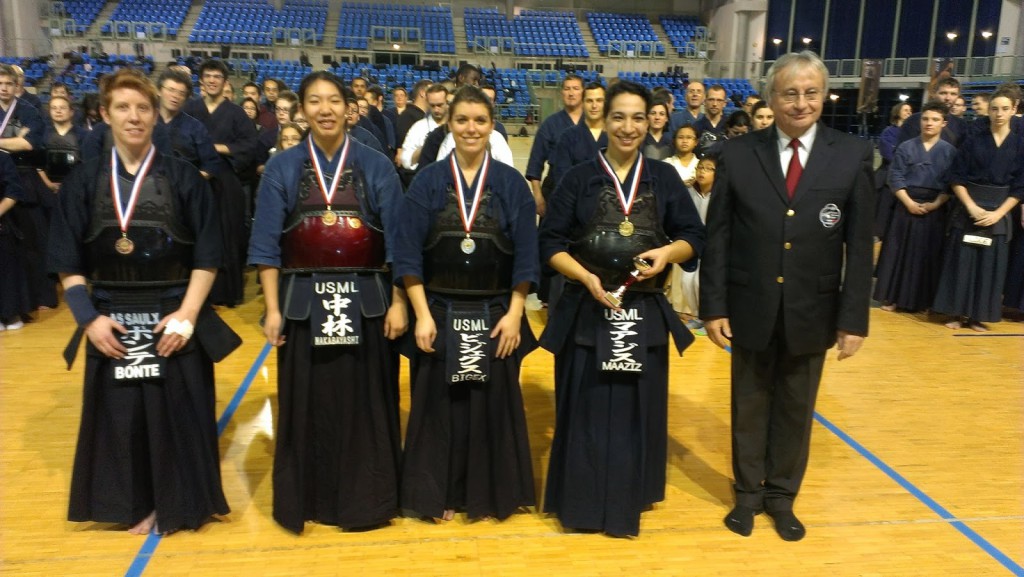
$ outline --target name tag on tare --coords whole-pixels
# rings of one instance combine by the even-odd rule
[[[446,336],[446,370],[449,383],[476,382],[480,383],[489,381],[489,366],[491,345],[489,316],[485,307],[477,310],[452,310],[449,315]]]
[[[987,247],[992,245],[993,241],[991,237],[982,236],[970,234],[965,234],[963,237],[963,243],[978,246],[982,246]]]
[[[598,325],[599,331],[597,338],[597,359],[601,371],[640,374],[644,371],[646,359],[646,341],[643,327],[644,309],[642,302],[636,302],[630,306],[625,306],[620,310],[605,309]]]
[[[115,381],[127,384],[143,381],[163,380],[167,359],[156,354],[156,345],[161,335],[153,332],[160,319],[159,312],[111,312],[110,317],[124,326],[127,330],[126,334],[117,333],[118,339],[128,352],[122,359],[112,359],[113,374]]]
[[[328,275],[313,274],[313,294],[311,298],[311,311],[310,315],[312,339],[313,346],[356,345],[362,344],[362,322],[361,303],[357,275]]]

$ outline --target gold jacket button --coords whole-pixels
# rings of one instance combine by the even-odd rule
[[[776,278],[776,282],[779,284],[783,284],[784,282],[784,278],[781,276],[780,276]]]
[[[788,211],[787,209],[786,215],[791,217],[795,215],[795,211],[793,209],[789,209]]]
[[[784,249],[789,250],[792,248],[792,244],[788,242],[787,242],[785,243],[784,244]]]

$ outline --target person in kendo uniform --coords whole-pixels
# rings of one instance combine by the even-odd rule
[[[49,269],[59,277],[78,329],[64,353],[70,367],[83,335],[87,338],[82,415],[72,475],[68,520],[125,524],[136,534],[196,529],[215,516],[229,513],[221,482],[213,363],[225,357],[242,342],[206,303],[222,256],[214,200],[207,184],[192,165],[156,151],[151,139],[157,116],[157,91],[140,70],[122,69],[101,81],[102,112],[113,136],[114,147],[102,157],[79,164],[63,183],[51,230]]]
[[[423,515],[451,521],[456,511],[465,511],[469,518],[507,518],[519,508],[535,504],[531,459],[519,376],[521,361],[537,345],[525,316],[525,298],[538,278],[536,207],[527,181],[513,168],[491,158],[487,144],[494,127],[494,105],[482,90],[470,84],[459,89],[450,105],[448,125],[455,140],[455,151],[421,170],[407,192],[398,215],[402,225],[395,250],[395,282],[404,287],[416,315],[415,339],[407,339],[411,367],[412,404],[406,438],[402,480],[402,506]]]
[[[539,344],[555,355],[556,422],[543,510],[557,515],[564,528],[603,532],[615,536],[637,536],[641,511],[664,498],[666,474],[669,333],[673,338],[680,354],[693,340],[665,298],[663,291],[669,263],[684,263],[684,268],[693,269],[704,243],[704,226],[677,172],[668,163],[646,159],[639,153],[647,131],[651,95],[645,87],[623,80],[608,88],[604,111],[608,148],[589,160],[569,169],[551,196],[540,232],[540,256],[567,279],[564,292],[553,309]],[[639,271],[618,305],[605,296],[631,277],[637,256],[651,265]]]
[[[299,88],[299,100],[310,125],[310,135],[303,143],[270,157],[261,180],[248,262],[258,267],[267,309],[263,330],[269,343],[278,347],[278,410],[273,479],[273,518],[284,528],[300,534],[307,520],[347,529],[364,529],[386,525],[398,512],[398,487],[401,444],[399,425],[398,348],[391,342],[407,329],[407,305],[403,291],[392,287],[388,273],[394,229],[393,210],[403,191],[390,160],[346,135],[346,104],[342,80],[326,71],[309,74]]]
[[[11,219],[11,211],[17,204],[25,199],[25,192],[21,185],[16,167],[9,154],[0,153],[0,269],[3,273],[0,277],[0,331],[21,329],[24,325],[24,319],[32,311],[30,291],[26,274],[27,267],[22,244],[24,240],[21,232]]]
[[[250,218],[248,197],[250,192],[244,189],[243,183],[251,181],[258,157],[258,137],[254,126],[240,107],[226,98],[224,89],[229,71],[225,63],[218,59],[208,59],[198,69],[204,97],[187,100],[182,110],[205,125],[221,159],[223,168],[217,172],[211,183],[219,203],[222,233],[225,245],[224,266],[211,295],[212,302],[230,307],[241,303],[244,296],[244,269],[246,246],[245,239],[249,232]]]
[[[44,134],[44,146],[46,150],[45,165],[36,171],[45,186],[53,192],[57,192],[60,184],[73,167],[80,161],[80,146],[87,133],[83,127],[74,125],[72,121],[72,105],[68,98],[61,96],[51,96],[48,106],[51,121],[47,124]]]
[[[9,153],[16,166],[24,196],[11,211],[10,218],[12,223],[20,232],[30,290],[32,310],[41,307],[53,308],[58,304],[55,283],[47,276],[44,264],[48,241],[48,232],[51,213],[56,202],[56,196],[40,179],[37,170],[45,165],[44,139],[45,133],[45,123],[38,109],[17,95],[19,74],[12,66],[0,65],[0,152]]]

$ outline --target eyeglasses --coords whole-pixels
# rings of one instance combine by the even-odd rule
[[[700,171],[707,172],[712,172],[712,173],[716,172],[716,168],[715,167],[703,166],[697,166],[695,170],[695,171],[700,172]]]
[[[285,113],[289,113],[293,110],[291,106],[286,106],[282,107],[280,106],[276,106],[275,109],[276,112]]]
[[[790,90],[780,93],[776,92],[784,102],[791,103],[796,103],[802,96],[807,102],[812,103],[822,100],[822,95],[821,91],[815,89],[811,89],[801,93],[794,90]]]

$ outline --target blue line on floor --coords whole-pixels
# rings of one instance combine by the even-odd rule
[[[270,344],[266,343],[258,355],[218,421],[217,428],[218,438],[222,433],[233,416],[272,348]],[[126,577],[139,577],[146,567],[163,536],[152,532],[145,541],[125,574]]]
[[[233,397],[226,407],[219,420],[218,419],[217,430],[218,437],[221,435],[234,414],[266,359],[272,347],[269,343],[266,343],[247,373],[242,383],[236,391]]]
[[[819,423],[833,433],[934,512],[941,518],[947,522],[1015,575],[1024,577],[1024,567],[1018,564],[972,529],[922,491],[838,427],[829,421],[819,413],[815,412],[814,417]]]
[[[1018,577],[1024,577],[1024,568],[989,542],[922,491],[859,443],[815,410],[814,415],[815,420],[838,437],[902,487],[988,554]],[[965,335],[953,336],[1002,336],[1004,335]],[[726,347],[726,351],[731,353],[731,347]]]

